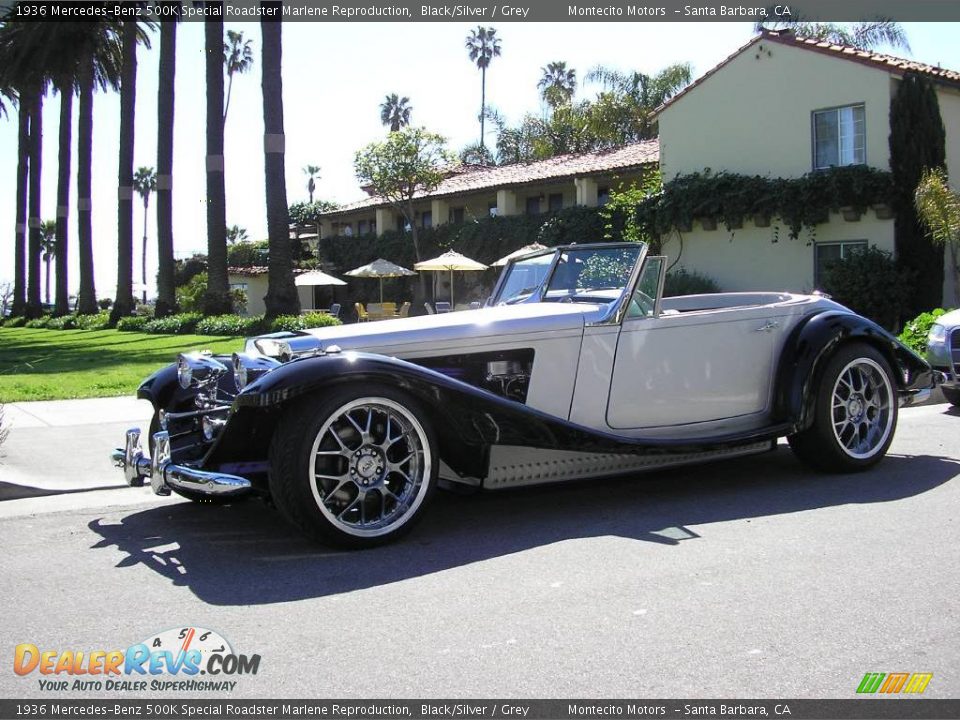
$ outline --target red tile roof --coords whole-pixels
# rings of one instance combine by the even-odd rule
[[[657,138],[630,144],[617,148],[580,154],[567,154],[540,161],[491,167],[481,166],[459,166],[454,173],[447,176],[433,192],[421,194],[417,197],[438,198],[489,189],[516,187],[530,184],[610,172],[635,170],[659,163],[659,143]],[[379,198],[371,197],[352,204],[341,206],[338,210],[322,214],[329,217],[361,209],[378,207],[387,204]]]
[[[858,63],[894,74],[901,75],[911,72],[926,75],[936,82],[960,88],[960,72],[907,59],[849,46],[816,39],[798,36],[790,29],[785,30],[764,30],[721,62],[671,98],[656,110],[657,114],[696,87],[743,52],[760,41],[768,41],[799,48]]]

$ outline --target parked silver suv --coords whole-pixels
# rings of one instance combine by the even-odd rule
[[[954,310],[938,318],[928,334],[928,342],[927,359],[934,368],[942,372],[947,376],[947,381],[940,386],[945,397],[953,406],[960,406],[960,310]]]

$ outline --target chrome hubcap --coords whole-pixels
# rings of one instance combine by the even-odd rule
[[[354,400],[335,411],[318,432],[312,447],[311,488],[318,507],[327,518],[340,529],[352,535],[367,537],[382,535],[394,531],[413,516],[426,495],[432,460],[426,433],[416,417],[402,405],[387,398],[370,397]]]
[[[839,375],[833,389],[832,414],[834,435],[843,451],[852,458],[863,459],[871,457],[884,445],[892,430],[893,414],[893,391],[888,377],[879,364],[868,358],[858,358],[847,365]]]

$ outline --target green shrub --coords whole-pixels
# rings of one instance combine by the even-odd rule
[[[185,312],[202,312],[204,300],[208,284],[208,277],[205,271],[192,277],[187,284],[177,287],[176,291],[177,305]],[[238,288],[230,289],[230,298],[234,310],[244,308],[247,301],[246,293]]]
[[[255,335],[264,332],[265,326],[263,316],[220,315],[220,316],[205,317],[196,325],[196,333],[203,335],[224,335],[228,336],[249,335]]]
[[[124,332],[144,332],[147,324],[154,319],[147,316],[127,316],[119,319],[116,326],[116,330]]]
[[[25,321],[25,327],[33,329],[41,329],[48,328],[52,318],[47,315]]]
[[[301,315],[292,315],[280,316],[274,319],[270,326],[270,332],[293,331],[302,330],[312,328],[335,326],[343,324],[339,319],[325,313],[314,312]]]
[[[137,303],[134,314],[140,316],[154,317],[155,313],[155,305],[147,303]]]
[[[103,310],[107,310],[111,308],[113,303],[112,299],[108,298],[102,298],[97,301],[97,305]]]
[[[203,318],[202,313],[192,313],[188,312],[150,320],[143,326],[143,331],[152,334],[187,334],[195,332],[197,325]]]
[[[914,277],[913,273],[899,267],[890,254],[875,247],[869,247],[828,265],[822,287],[837,302],[891,330],[898,327],[902,319],[902,315],[910,296],[910,290]]]
[[[228,265],[232,267],[241,267],[262,266],[267,264],[268,252],[268,241],[260,241],[258,242],[241,242],[229,247],[227,252],[228,256]]]
[[[907,323],[899,336],[900,341],[922,356],[927,352],[927,337],[932,326],[936,320],[948,311],[942,308],[938,308],[928,312],[922,313]]]
[[[97,314],[80,315],[76,317],[77,327],[86,330],[103,330],[109,328],[109,312],[102,312]]]
[[[78,323],[77,316],[73,315],[66,315],[64,316],[50,319],[47,325],[47,329],[62,330],[70,330],[78,328]]]
[[[10,317],[5,319],[3,326],[11,328],[21,327],[25,326],[26,321],[24,317]]]
[[[699,294],[715,293],[722,292],[719,286],[711,277],[692,271],[681,268],[667,273],[664,285],[664,297],[668,297]]]

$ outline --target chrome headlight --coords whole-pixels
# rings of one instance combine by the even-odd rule
[[[933,343],[937,344],[941,344],[945,342],[947,333],[946,327],[935,322],[931,327],[927,339],[929,344]]]
[[[252,355],[244,353],[234,353],[232,363],[235,383],[238,391],[242,389],[267,372],[283,364],[274,358]]]
[[[190,353],[182,353],[178,356],[177,367],[177,373],[179,384],[185,389],[193,387],[201,387],[214,382],[227,371],[227,367],[215,359],[209,353],[194,352]]]

